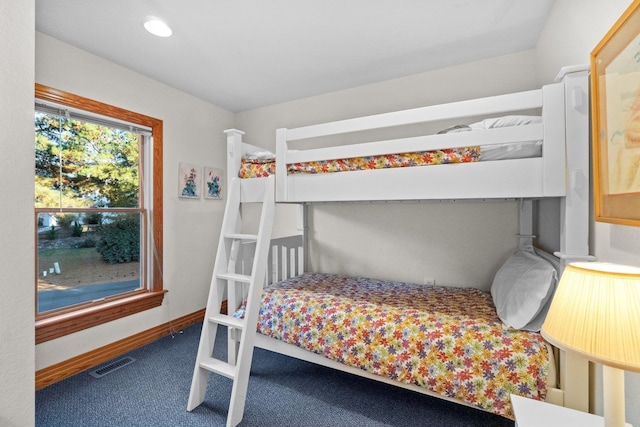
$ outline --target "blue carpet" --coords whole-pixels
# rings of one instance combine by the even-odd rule
[[[186,411],[187,402],[201,326],[197,324],[189,327],[181,333],[166,337],[127,354],[138,360],[97,380],[84,372],[36,392],[36,426],[49,427],[152,426],[156,427],[195,426],[225,426],[232,381],[213,374],[209,378],[207,394],[204,403],[191,412]],[[240,426],[353,426],[514,427],[513,421],[481,411],[315,365],[260,349],[255,349],[244,418]],[[226,333],[219,333],[216,354],[226,354]]]

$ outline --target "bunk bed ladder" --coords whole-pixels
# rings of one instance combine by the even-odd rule
[[[209,374],[213,372],[233,380],[233,384],[226,426],[235,426],[242,420],[256,333],[256,328],[263,287],[266,277],[266,268],[275,208],[274,195],[274,176],[264,179],[265,184],[261,215],[257,234],[242,234],[241,208],[242,204],[240,178],[234,178],[229,186],[228,199],[224,215],[221,234],[215,261],[211,284],[194,371],[187,409],[190,412],[204,401]],[[213,350],[218,327],[227,327],[229,342],[227,362],[213,357]],[[247,250],[255,250],[250,274],[242,274],[247,267],[241,265],[239,254]],[[246,310],[243,318],[237,318],[232,315],[238,301],[246,300]],[[226,292],[227,296],[227,313],[221,313],[221,305]]]

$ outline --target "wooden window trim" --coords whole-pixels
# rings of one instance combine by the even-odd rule
[[[148,289],[103,301],[84,304],[69,310],[63,310],[49,314],[37,315],[35,325],[36,344],[41,343],[137,313],[160,306],[166,292],[163,288],[163,246],[163,121],[143,115],[36,83],[35,88],[35,98],[91,112],[145,126],[151,128],[154,140],[153,153],[153,192],[152,209],[153,239],[155,246],[148,255],[153,258],[152,286]]]

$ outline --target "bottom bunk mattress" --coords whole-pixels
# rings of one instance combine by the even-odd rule
[[[516,394],[539,400],[545,399],[551,354],[541,334],[505,328],[497,315],[490,294],[477,289],[440,287],[316,273],[307,273],[264,288],[257,329],[259,333],[322,355],[338,362],[405,383],[418,385],[438,394],[463,401],[471,405],[513,419],[509,395]],[[243,316],[241,309],[234,315]]]

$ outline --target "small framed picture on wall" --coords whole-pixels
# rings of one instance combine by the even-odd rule
[[[201,167],[193,164],[185,163],[180,163],[178,177],[179,181],[178,190],[178,196],[182,198],[200,198],[201,194]]]
[[[204,179],[204,197],[207,199],[222,199],[224,194],[224,173],[222,169],[210,167],[205,166],[203,175]]]

